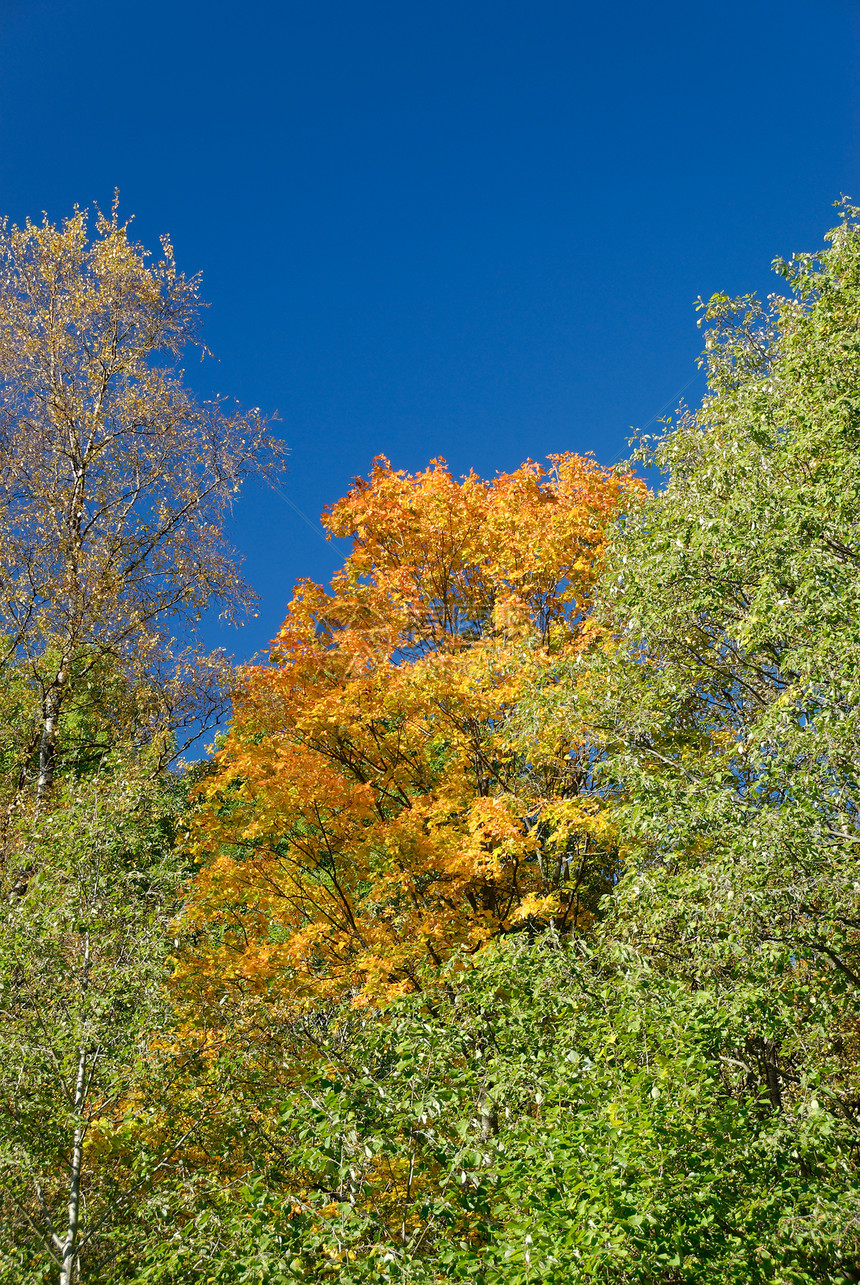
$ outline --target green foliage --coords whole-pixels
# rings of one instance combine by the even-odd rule
[[[856,1213],[860,1190],[851,1170],[852,1130],[827,1111],[809,1084],[782,1110],[735,1066],[736,1014],[709,992],[694,992],[666,978],[631,951],[594,953],[565,947],[551,936],[533,943],[504,943],[462,971],[448,970],[442,993],[401,999],[382,1016],[340,1010],[319,1030],[319,1068],[281,1104],[276,1141],[291,1170],[287,1193],[277,1166],[237,1184],[232,1196],[200,1208],[171,1249],[140,1265],[140,1281],[307,1282],[475,1281],[493,1285],[562,1280],[668,1285],[672,1282],[779,1282],[792,1285],[842,1280],[841,1265],[854,1263],[860,1249]]]
[[[857,1127],[860,972],[860,884],[857,880],[860,653],[860,551],[856,537],[860,509],[860,346],[860,227],[857,210],[847,206],[827,252],[777,266],[794,289],[791,299],[772,298],[769,307],[717,297],[705,308],[710,395],[642,455],[670,474],[666,489],[630,512],[612,550],[604,591],[604,611],[622,637],[621,650],[603,667],[592,717],[609,751],[608,777],[624,798],[617,811],[629,869],[615,899],[612,933],[645,948],[665,973],[694,988],[713,987],[745,1020],[742,1043],[770,1047],[771,1091],[776,1102],[806,1076],[815,1074],[831,1107]],[[780,1020],[764,1019],[753,997],[763,985],[779,1004]]]
[[[82,1218],[79,1238],[84,1265],[114,1255],[113,1232],[123,1222],[139,1189],[147,1187],[160,1158],[140,1148],[131,1157],[117,1144],[127,1127],[147,1111],[138,1094],[147,1064],[157,1060],[157,1040],[171,1019],[165,985],[169,945],[167,929],[181,872],[171,849],[178,799],[167,784],[146,778],[132,759],[81,783],[67,783],[50,808],[18,820],[7,842],[8,867],[4,881],[0,965],[0,1281],[48,1280],[61,1259],[73,1171],[79,1166]]]

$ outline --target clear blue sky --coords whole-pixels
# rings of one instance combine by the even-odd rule
[[[456,472],[494,473],[558,450],[592,451],[604,462],[623,452],[632,426],[641,426],[693,376],[700,342],[691,301],[700,294],[777,288],[768,266],[775,255],[819,246],[841,191],[860,199],[859,7],[844,0],[728,0],[722,4],[468,0],[327,2],[187,0],[1,0],[0,209],[19,222],[28,214],[61,218],[77,203],[108,205],[115,184],[142,240],[170,232],[182,268],[204,274],[207,338],[220,362],[188,366],[195,386],[277,412],[292,455],[283,492],[312,520],[381,452],[411,471],[442,455]],[[238,504],[230,533],[262,598],[260,617],[237,636],[210,635],[241,657],[264,645],[277,629],[296,577],[328,578],[340,559],[279,495],[254,490]]]

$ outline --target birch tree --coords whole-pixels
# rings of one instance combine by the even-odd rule
[[[18,849],[28,851],[34,872],[28,880],[4,878],[0,914],[0,1281],[52,1281],[64,1285],[93,1277],[126,1252],[122,1229],[134,1220],[138,1204],[164,1173],[189,1124],[172,1131],[169,1107],[158,1101],[159,1128],[147,1141],[138,1135],[156,1104],[154,1093],[143,1090],[147,1070],[159,1061],[159,1037],[170,1025],[170,1006],[163,983],[169,969],[169,923],[182,870],[170,850],[176,810],[170,782],[152,780],[147,763],[127,758],[85,783],[58,782],[49,807],[16,821]]]
[[[177,363],[184,349],[201,344],[199,280],[178,273],[170,241],[163,237],[160,257],[153,261],[119,221],[115,202],[110,218],[97,212],[92,233],[86,211],[77,210],[60,224],[0,225],[0,631],[5,636],[0,661],[29,683],[35,706],[15,788],[34,776],[41,799],[50,792],[61,754],[63,714],[92,703],[106,668],[159,693],[170,722],[197,727],[218,706],[219,664],[203,660],[193,629],[210,603],[230,617],[252,600],[222,535],[225,512],[249,472],[275,466],[279,453],[258,410],[241,413],[220,401],[199,401],[188,388]]]

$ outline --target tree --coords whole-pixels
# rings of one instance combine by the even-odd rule
[[[91,240],[85,211],[61,223],[0,228],[0,629],[4,636],[3,664],[29,683],[36,706],[13,785],[18,789],[29,777],[34,754],[40,798],[49,794],[55,774],[62,718],[98,702],[98,684],[107,669],[143,685],[164,705],[168,724],[190,727],[219,705],[223,670],[215,657],[205,661],[188,632],[213,600],[229,615],[251,600],[221,535],[224,512],[249,471],[275,466],[279,453],[258,411],[228,413],[221,402],[198,402],[184,384],[176,361],[187,344],[199,344],[199,282],[177,272],[170,242],[162,239],[162,258],[153,264],[117,217],[116,202],[110,219],[98,212]]]
[[[155,1105],[143,1091],[146,1081],[158,1082],[154,1068],[163,1063],[162,1094],[171,1069],[159,1051],[172,1028],[171,1002],[165,984],[169,970],[169,922],[177,907],[178,885],[185,871],[171,849],[180,800],[178,784],[152,778],[152,764],[127,754],[84,782],[66,782],[52,796],[52,807],[16,821],[17,851],[26,850],[32,871],[29,880],[4,878],[0,953],[0,1281],[56,1281],[68,1285],[83,1278],[82,1259],[96,1279],[102,1266],[128,1257],[122,1229],[139,1217],[141,1202],[169,1169],[171,1155],[194,1127],[170,1131],[170,1102],[160,1103],[160,1128],[146,1135],[142,1127]],[[140,1232],[129,1237],[132,1249]]]
[[[520,746],[512,732],[511,713],[527,685],[549,680],[560,658],[576,656],[593,643],[587,618],[608,524],[622,495],[636,483],[579,456],[554,456],[548,474],[533,463],[486,483],[472,474],[457,483],[440,460],[413,478],[380,461],[324,519],[333,535],[353,535],[354,550],[328,592],[306,581],[299,585],[272,653],[272,665],[246,670],[228,737],[206,789],[198,830],[201,867],[186,915],[185,932],[202,943],[187,954],[188,976],[254,994],[323,996],[361,989],[365,997],[411,990],[425,961],[438,965],[459,948],[476,949],[496,935],[553,921],[560,931],[587,929],[616,866],[612,840],[604,831],[591,782],[592,763],[587,741],[574,730]]]
[[[860,642],[858,433],[860,370],[860,226],[857,209],[847,205],[824,253],[776,263],[793,293],[764,307],[755,300],[715,296],[705,308],[709,391],[698,411],[685,414],[643,453],[669,474],[665,490],[630,507],[609,552],[600,615],[622,642],[601,671],[589,722],[609,753],[608,776],[619,798],[614,813],[627,861],[606,930],[642,951],[662,974],[726,1012],[728,1037],[713,1049],[734,1071],[734,1091],[760,1097],[776,1117],[801,1131],[817,1103],[856,1138],[860,1134],[857,1005],[860,998],[860,886],[857,881]]]
[[[82,210],[62,223],[0,228],[0,690],[5,715],[0,747],[6,803],[3,843],[3,932],[0,941],[0,1190],[4,1279],[80,1279],[82,1261],[121,1277],[129,1254],[122,1227],[142,1218],[147,1193],[173,1175],[170,1156],[195,1125],[174,1085],[150,1130],[144,1085],[169,1081],[168,925],[184,866],[172,848],[179,784],[163,773],[164,764],[223,711],[228,667],[222,656],[203,655],[194,627],[210,603],[231,615],[253,600],[222,537],[225,511],[248,474],[277,468],[281,452],[257,410],[244,414],[193,397],[177,364],[185,347],[199,344],[199,281],[178,274],[169,241],[155,264],[119,221],[115,204],[110,219],[98,213],[92,233]]]

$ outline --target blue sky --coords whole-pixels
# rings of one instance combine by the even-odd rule
[[[411,471],[442,455],[454,471],[489,475],[559,450],[593,451],[604,463],[624,452],[631,427],[644,425],[693,376],[700,343],[692,303],[697,295],[778,288],[768,266],[775,255],[819,247],[840,192],[860,198],[859,7],[841,1],[608,4],[442,0],[431,3],[150,0],[141,5],[89,0],[2,0],[0,7],[0,209],[17,222],[44,211],[59,219],[76,203],[109,205],[114,185],[145,243],[169,231],[183,269],[204,272],[207,340],[220,360],[187,368],[200,393],[224,392],[278,415],[291,455],[283,492],[308,522],[279,494],[251,488],[236,507],[230,535],[261,598],[260,615],[238,635],[208,634],[242,659],[274,634],[297,577],[327,580],[342,556],[314,530],[318,515],[379,452]]]

